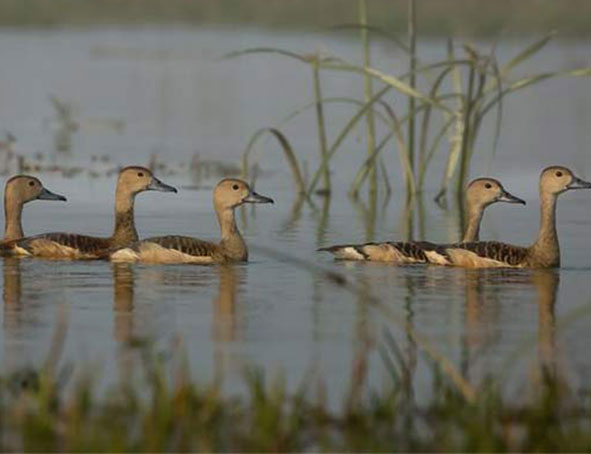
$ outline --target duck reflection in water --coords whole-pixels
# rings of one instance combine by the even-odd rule
[[[114,339],[118,342],[129,343],[133,338],[133,331],[134,321],[133,317],[134,303],[134,272],[133,268],[130,264],[122,263],[112,263],[113,281],[113,287]]]
[[[508,285],[514,290],[516,285],[520,291],[526,291],[534,295],[537,306],[537,360],[539,367],[539,371],[542,375],[556,377],[558,372],[555,333],[555,305],[560,276],[558,270],[548,269],[538,269],[529,271],[495,270],[466,270],[465,277],[465,295],[466,299],[465,314],[465,344],[462,369],[466,377],[474,367],[482,353],[496,343],[499,331],[497,324],[501,322],[500,311],[503,301],[503,288]]]
[[[164,270],[140,269],[129,263],[112,263],[113,281],[113,313],[114,317],[113,338],[122,347],[119,356],[123,374],[131,373],[132,365],[139,351],[136,347],[143,345],[144,337],[137,334],[136,294],[135,287],[136,274],[148,273],[141,280],[149,280],[153,289],[174,285],[178,285],[180,281],[185,286],[191,281],[193,286],[204,287],[211,283],[216,273],[218,280],[218,289],[212,301],[212,320],[211,337],[215,344],[214,358],[216,373],[223,373],[231,364],[232,360],[228,354],[226,344],[236,341],[239,336],[238,331],[236,304],[236,296],[238,288],[244,277],[245,267],[230,265],[220,265],[215,268],[215,274],[209,273],[196,279],[195,268],[188,268]]]
[[[47,280],[54,278],[50,273],[42,276],[35,273],[29,274],[30,268],[30,263],[21,263],[20,259],[13,257],[2,257],[3,283],[2,295],[4,304],[3,313],[2,332],[4,353],[3,364],[5,370],[28,366],[32,362],[43,359],[47,353],[45,342],[39,347],[39,339],[46,335],[51,336],[52,331],[56,329],[55,325],[47,326],[44,322],[48,312],[53,313],[56,301],[46,287]],[[63,294],[58,302],[63,303]]]
[[[214,314],[212,336],[215,341],[220,342],[231,342],[236,340],[237,333],[236,310],[236,296],[238,284],[238,271],[234,265],[221,265],[217,268],[219,279],[219,284],[217,296],[213,300],[213,308]]]
[[[4,327],[14,322],[18,323],[18,320],[14,320],[14,317],[18,317],[21,312],[21,283],[20,260],[12,257],[5,257],[3,260],[3,275],[4,283],[3,290],[4,312]]]
[[[125,263],[112,263],[113,282],[113,335],[114,339],[120,347],[117,353],[119,364],[119,371],[122,379],[129,379],[132,375],[135,368],[134,363],[139,352],[133,348],[135,336],[134,331],[134,320],[135,276],[133,267],[129,264]]]

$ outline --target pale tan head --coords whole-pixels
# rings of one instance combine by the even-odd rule
[[[214,189],[214,204],[217,210],[232,209],[245,203],[274,203],[272,199],[258,194],[252,190],[248,184],[242,180],[228,178],[220,181]]]
[[[591,188],[591,183],[583,180],[575,176],[571,170],[562,166],[552,166],[544,169],[541,174],[540,179],[540,193],[547,194],[558,195],[570,189],[586,189]]]
[[[481,207],[485,207],[493,203],[498,202],[517,203],[525,205],[525,201],[509,193],[498,180],[491,178],[477,178],[470,182],[466,190],[466,198],[468,206]]]
[[[118,181],[117,185],[118,191],[122,191],[126,193],[136,194],[145,191],[152,190],[166,192],[177,192],[176,188],[173,187],[162,182],[152,174],[150,170],[144,167],[136,166],[130,166],[122,169],[119,173]]]
[[[46,189],[38,178],[26,175],[18,175],[11,178],[6,182],[5,189],[5,206],[12,204],[16,204],[20,205],[35,200],[52,200],[67,201],[64,196],[54,193]]]

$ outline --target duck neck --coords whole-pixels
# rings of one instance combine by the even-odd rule
[[[482,217],[484,211],[484,207],[480,205],[474,205],[468,204],[467,210],[468,214],[467,222],[462,242],[470,242],[479,241],[479,231]]]
[[[224,254],[229,257],[236,260],[246,260],[248,256],[246,245],[237,227],[235,219],[234,208],[230,207],[220,208],[216,207],[216,211],[221,231],[221,240],[220,245]]]
[[[559,256],[559,245],[556,227],[556,206],[557,196],[551,193],[541,192],[541,207],[540,228],[537,240],[533,246],[533,250],[542,251],[546,254],[549,253],[553,255]]]
[[[21,220],[23,204],[21,201],[13,200],[5,196],[4,204],[5,210],[5,223],[4,240],[6,241],[18,239],[24,237]]]
[[[138,235],[135,227],[134,216],[134,207],[135,193],[123,190],[118,186],[116,191],[115,210],[115,220],[114,231],[112,237],[113,246],[124,246],[138,240]]]

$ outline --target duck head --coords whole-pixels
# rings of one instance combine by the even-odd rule
[[[23,204],[35,200],[43,200],[66,201],[66,197],[55,193],[45,188],[39,179],[35,177],[27,175],[18,175],[11,178],[6,182],[5,189],[5,203],[15,201]]]
[[[177,189],[169,185],[164,183],[154,176],[150,170],[144,167],[136,166],[130,166],[122,169],[119,173],[118,181],[117,185],[119,189],[123,190],[128,193],[135,194],[145,191],[151,191],[172,192],[176,193]]]
[[[471,181],[466,190],[466,199],[468,204],[472,206],[487,206],[493,203],[500,202],[526,204],[524,200],[517,197],[506,191],[502,184],[496,179],[486,177],[488,178],[478,178]]]
[[[558,195],[568,190],[575,189],[587,189],[591,188],[591,183],[578,178],[570,169],[562,166],[551,166],[543,170],[540,177],[540,192],[549,193],[554,195]]]
[[[214,189],[214,204],[217,210],[232,209],[245,203],[274,203],[273,199],[259,194],[253,191],[245,181],[238,179],[228,178],[220,181]]]

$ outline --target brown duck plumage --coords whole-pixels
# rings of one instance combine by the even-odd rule
[[[245,261],[249,260],[247,247],[236,225],[234,213],[235,208],[245,203],[273,203],[272,199],[260,195],[251,190],[247,183],[238,179],[223,179],[216,187],[214,191],[214,205],[220,226],[222,240],[218,243],[203,241],[192,237],[173,235],[149,238],[135,243],[130,246],[119,250],[111,254],[111,260],[116,261],[122,261],[154,263],[215,263]]]
[[[390,262],[398,264],[408,264],[425,263],[430,260],[425,251],[430,250],[437,250],[440,246],[433,243],[423,241],[421,242],[385,242],[358,244],[338,245],[318,249],[332,253],[337,259],[348,260]],[[480,225],[484,211],[491,204],[500,201],[525,204],[525,202],[507,192],[499,181],[491,178],[479,178],[472,181],[468,186],[466,192],[466,199],[468,219],[464,234],[463,241],[478,241]]]
[[[106,250],[126,246],[138,240],[138,237],[134,221],[134,205],[135,197],[138,193],[149,190],[176,192],[176,189],[163,183],[152,175],[151,171],[143,167],[132,166],[121,169],[118,179],[115,198],[115,223],[113,235],[105,238],[69,233],[48,233],[22,239],[12,242],[11,246],[17,254],[56,259],[90,259],[101,258]]]
[[[9,247],[5,246],[15,240],[24,237],[22,225],[22,211],[25,204],[34,200],[55,200],[66,201],[66,197],[54,193],[46,189],[43,185],[40,180],[32,176],[24,175],[18,175],[8,179],[5,186],[4,199],[5,223],[4,238],[2,242],[2,252],[8,254],[14,251]]]
[[[567,167],[553,166],[543,170],[540,177],[540,188],[541,210],[540,228],[537,240],[529,247],[517,246],[499,242],[464,243],[451,246],[441,246],[425,253],[433,263],[473,268],[492,267],[544,268],[560,267],[560,251],[556,226],[556,204],[558,195],[568,190],[573,189],[591,188],[591,183],[578,179]]]

